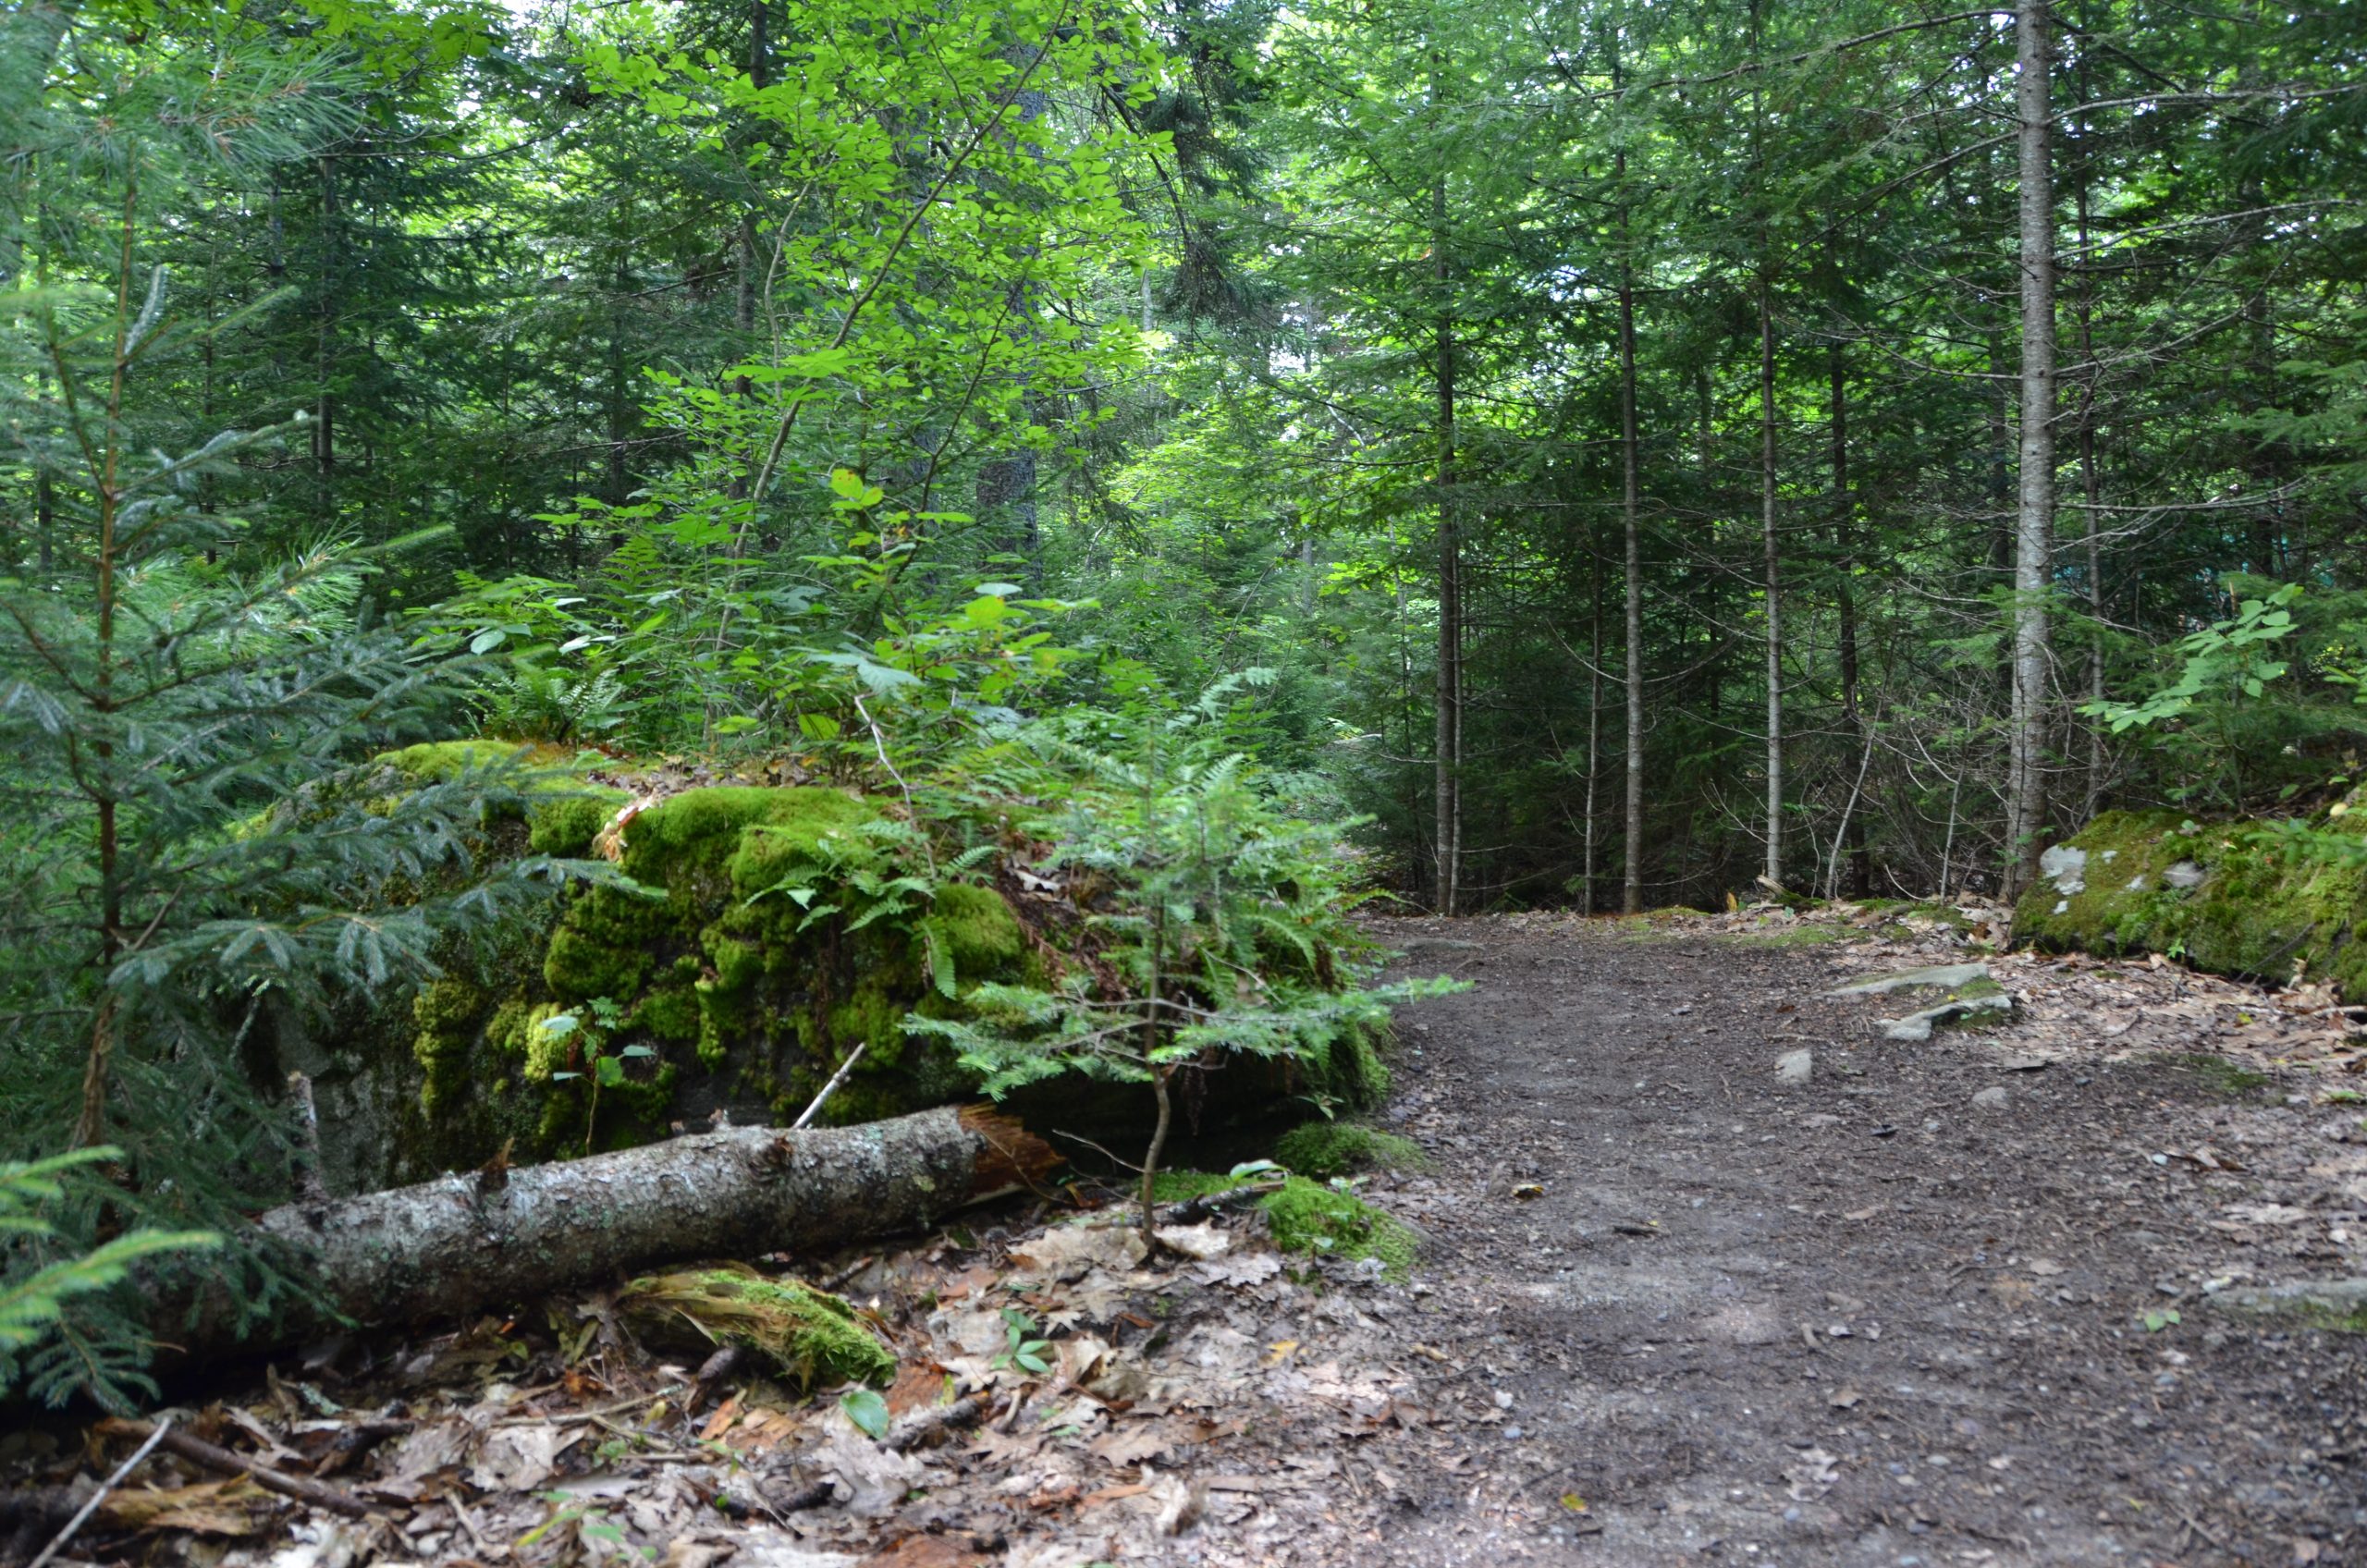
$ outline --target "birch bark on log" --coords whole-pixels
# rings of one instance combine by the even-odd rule
[[[324,1286],[324,1317],[276,1325],[279,1342],[322,1328],[328,1310],[367,1326],[450,1317],[674,1261],[821,1250],[880,1234],[924,1227],[965,1206],[1025,1186],[1060,1163],[1052,1150],[1012,1121],[983,1108],[943,1108],[872,1124],[823,1130],[730,1129],[565,1162],[463,1174],[333,1202],[288,1204],[261,1217],[259,1228],[300,1255]],[[202,1314],[191,1351],[232,1348],[226,1314]]]

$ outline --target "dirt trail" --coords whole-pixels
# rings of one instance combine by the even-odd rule
[[[1778,950],[1565,924],[1400,922],[1382,932],[1419,972],[1457,974],[1478,988],[1403,1015],[1409,1049],[1390,1118],[1430,1146],[1443,1173],[1390,1198],[1430,1240],[1417,1333],[1445,1359],[1420,1394],[1437,1407],[1426,1471],[1408,1466],[1355,1561],[1417,1563],[1738,1562],[1804,1564],[2367,1562],[2367,1336],[2237,1324],[2201,1301],[2205,1278],[2356,1275],[2363,1231],[2359,1109],[2158,1056],[2104,1060],[2113,1020],[2087,1019],[2091,1041],[2041,1068],[2005,1071],[2031,1026],[1895,1044],[1875,1023],[1900,1007],[1823,993],[1902,961],[1819,947]],[[1803,1047],[1815,1053],[1809,1084],[1779,1085],[1775,1059]]]

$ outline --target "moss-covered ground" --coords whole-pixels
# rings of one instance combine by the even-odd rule
[[[1294,1173],[1255,1203],[1266,1219],[1270,1237],[1280,1251],[1306,1256],[1379,1260],[1389,1279],[1404,1278],[1417,1256],[1417,1240],[1404,1225],[1358,1197],[1347,1184],[1319,1182]],[[1159,1202],[1173,1203],[1225,1192],[1245,1184],[1242,1179],[1216,1173],[1183,1170],[1159,1173],[1153,1183]]]
[[[898,1362],[843,1299],[792,1280],[767,1278],[745,1269],[708,1268],[633,1279],[619,1295],[619,1306],[633,1328],[653,1343],[697,1349],[733,1344],[757,1352],[770,1363],[774,1371],[801,1390],[849,1382],[884,1385],[894,1378]]]
[[[1428,1167],[1428,1158],[1413,1140],[1353,1121],[1329,1121],[1307,1123],[1283,1135],[1274,1145],[1273,1158],[1295,1174],[1320,1179],[1370,1170],[1417,1170]]]

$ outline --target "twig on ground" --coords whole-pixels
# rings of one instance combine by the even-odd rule
[[[660,1391],[587,1410],[564,1413],[502,1417],[492,1424],[497,1427],[529,1426],[597,1423],[604,1417],[647,1406],[673,1394],[678,1390],[671,1387]]]
[[[358,1519],[377,1519],[385,1516],[345,1491],[309,1478],[288,1475],[237,1453],[170,1427],[168,1421],[152,1427],[148,1423],[126,1419],[113,1419],[100,1424],[100,1431],[124,1436],[150,1436],[169,1452],[222,1474],[249,1476],[263,1488],[305,1503]]]
[[[969,1395],[940,1407],[912,1414],[899,1421],[882,1441],[885,1448],[897,1452],[908,1452],[938,1434],[980,1421],[989,1407],[990,1401],[984,1395]]]
[[[1140,1165],[1125,1160],[1102,1145],[1080,1135],[1054,1129],[1051,1135],[1082,1145],[1102,1155],[1122,1169],[1140,1174],[1143,1169]]]
[[[820,1285],[826,1292],[836,1293],[843,1290],[845,1286],[866,1268],[878,1260],[878,1254],[867,1254],[835,1272]]]
[[[948,1430],[975,1424],[991,1409],[991,1399],[985,1395],[969,1395],[940,1407],[910,1415],[901,1419],[880,1442],[883,1448],[895,1452],[904,1452]],[[822,1507],[836,1499],[835,1482],[818,1478],[786,1493],[763,1500],[779,1515]],[[1015,1413],[1021,1402],[1014,1400],[1012,1408]]]
[[[166,1437],[172,1425],[168,1417],[153,1427],[140,1446],[98,1488],[30,1564],[28,1568],[44,1568],[56,1555],[104,1501]]]

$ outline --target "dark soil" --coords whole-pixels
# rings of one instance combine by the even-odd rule
[[[2017,1029],[1891,1044],[1874,1025],[1895,1003],[1824,997],[1839,981],[1903,965],[1813,947],[1776,949],[1575,923],[1403,922],[1382,931],[1417,973],[1453,973],[1478,988],[1406,1011],[1395,1123],[1433,1150],[1441,1174],[1388,1199],[1430,1243],[1417,1331],[1440,1358],[1419,1396],[1435,1405],[1429,1466],[1404,1466],[1369,1536],[1337,1560],[1417,1563],[1738,1562],[1804,1564],[2367,1562],[2367,1336],[2243,1322],[2213,1309],[2201,1285],[2216,1274],[2274,1280],[2359,1272],[2360,1187],[2327,1177],[2358,1169],[2359,1107],[2312,1106],[2308,1085],[2160,1055],[2104,1060],[2102,1047],[2013,1072]],[[1812,1082],[1779,1087],[1775,1059],[1811,1047]],[[2245,1204],[2306,1209],[2252,1225]],[[2003,1087],[2004,1109],[1975,1107],[1976,1093]]]

